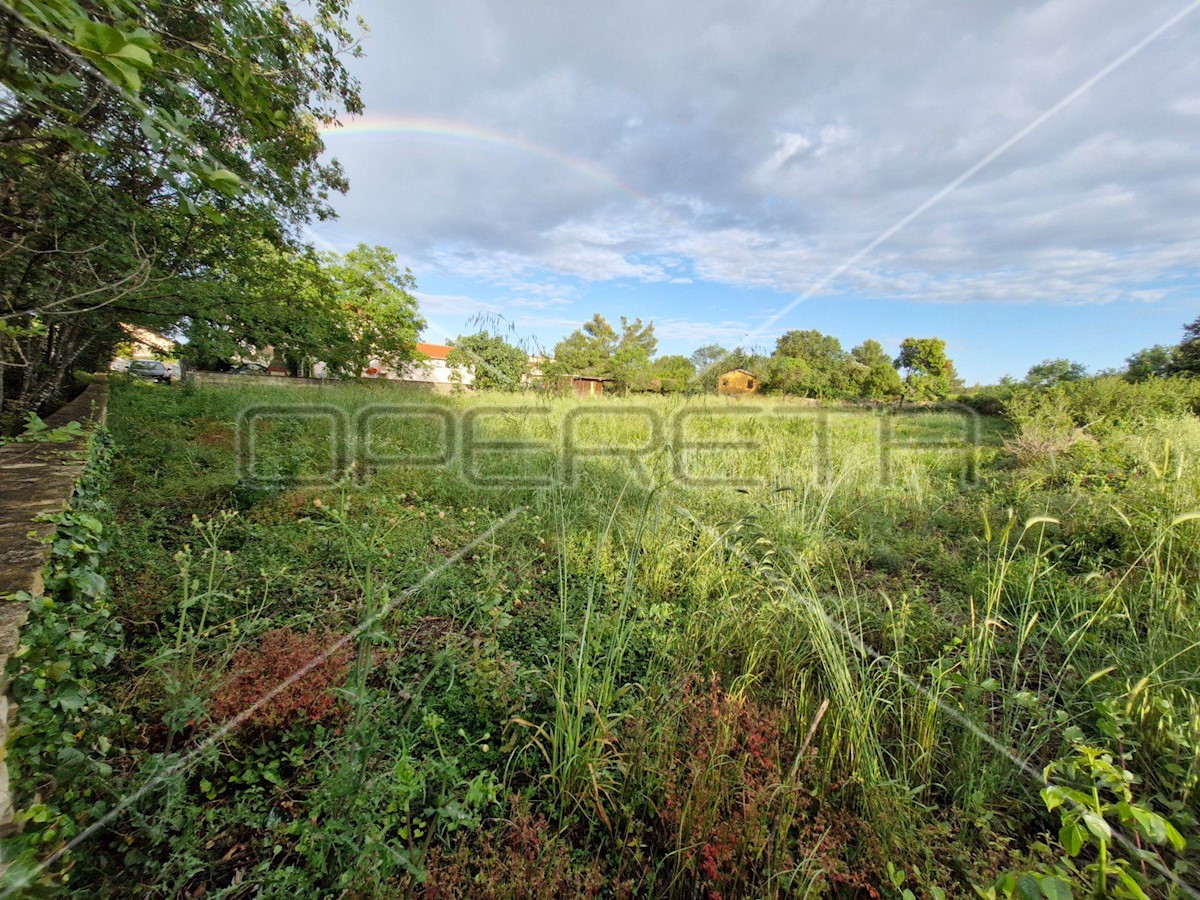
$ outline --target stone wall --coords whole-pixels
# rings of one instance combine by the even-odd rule
[[[12,443],[0,447],[0,826],[11,821],[13,812],[5,757],[8,733],[15,709],[10,701],[6,662],[19,646],[19,630],[27,618],[26,604],[13,598],[19,591],[37,595],[43,590],[42,577],[50,548],[43,540],[53,534],[54,526],[43,518],[62,512],[70,502],[76,483],[86,467],[90,430],[105,420],[109,385],[101,377],[76,398],[44,421],[53,429],[77,420],[85,426],[83,435],[68,442]]]

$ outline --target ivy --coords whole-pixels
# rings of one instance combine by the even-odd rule
[[[102,809],[96,789],[113,771],[104,760],[110,748],[110,737],[119,723],[117,714],[97,698],[97,677],[111,664],[122,643],[122,627],[111,611],[109,587],[100,569],[106,546],[102,493],[109,477],[112,441],[105,428],[98,428],[89,442],[89,461],[69,508],[56,517],[42,595],[17,594],[17,600],[26,603],[30,613],[17,651],[9,661],[10,692],[18,708],[7,752],[15,804],[15,835],[4,841],[4,856],[11,866],[7,878],[20,880],[41,859],[74,837]]]

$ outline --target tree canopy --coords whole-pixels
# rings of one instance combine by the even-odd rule
[[[818,398],[845,395],[850,387],[850,374],[847,364],[850,359],[837,338],[814,329],[787,331],[777,341],[773,358],[778,362],[771,369],[769,386],[780,392]]]
[[[472,385],[478,390],[520,390],[529,371],[528,357],[524,350],[507,342],[501,334],[492,334],[485,330],[466,336],[461,336],[454,341],[446,361],[451,367],[465,369],[473,375]]]
[[[1171,374],[1175,374],[1195,377],[1200,375],[1200,316],[1193,321],[1183,326],[1184,336],[1181,342],[1175,350],[1170,365]]]
[[[851,372],[851,379],[855,387],[855,393],[860,397],[879,400],[887,400],[901,397],[903,390],[903,383],[891,359],[878,341],[869,339],[852,349],[851,356],[856,365]]]
[[[547,368],[547,374],[556,377],[582,375],[612,378],[620,391],[647,390],[651,379],[650,364],[657,347],[653,323],[643,324],[640,317],[631,321],[622,315],[620,334],[601,314],[597,313],[579,329],[564,337],[553,350],[554,361]]]
[[[1156,345],[1137,352],[1128,357],[1125,362],[1124,378],[1132,382],[1139,382],[1170,375],[1174,364],[1175,348],[1165,345]]]
[[[945,340],[938,338],[922,338],[908,337],[902,342],[899,354],[894,361],[895,367],[904,371],[903,386],[903,399],[912,401],[923,400],[941,400],[947,396],[957,380],[957,374],[947,354]]]
[[[360,89],[341,61],[344,54],[357,52],[346,0],[315,0],[309,20],[282,4],[229,0],[216,4],[179,4],[165,0],[16,0],[0,9],[5,38],[0,50],[0,221],[0,407],[10,410],[36,408],[57,394],[71,369],[106,361],[127,323],[167,331],[195,320],[224,319],[230,329],[245,320],[256,328],[269,317],[259,307],[271,298],[260,290],[244,296],[215,286],[218,272],[285,265],[289,281],[315,265],[296,237],[305,221],[331,215],[328,196],[347,187],[340,166],[323,158],[320,128],[333,124],[340,111],[361,111]],[[284,265],[276,254],[297,255]]]
[[[1030,367],[1024,380],[1026,384],[1036,387],[1050,387],[1066,382],[1081,380],[1087,376],[1087,370],[1083,365],[1064,358],[1047,359]]]
[[[695,389],[695,381],[696,369],[691,360],[681,355],[670,355],[657,358],[652,365],[653,376],[657,383],[655,388],[664,394],[689,393]]]

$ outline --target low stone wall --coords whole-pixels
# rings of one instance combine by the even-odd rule
[[[11,821],[13,813],[5,754],[9,729],[15,707],[10,703],[7,662],[19,645],[19,630],[27,618],[26,604],[13,598],[21,591],[36,596],[43,588],[42,578],[50,547],[43,541],[54,533],[54,524],[43,519],[63,511],[70,502],[76,484],[86,466],[90,431],[105,420],[109,386],[102,377],[88,386],[84,392],[44,421],[52,429],[78,420],[84,427],[82,435],[66,443],[45,442],[11,443],[0,447],[0,826]]]
[[[256,387],[262,386],[331,388],[353,384],[374,384],[447,395],[453,392],[454,385],[429,382],[379,378],[367,378],[351,380],[327,379],[258,375],[243,375],[228,373],[194,371],[188,373],[187,379],[197,386],[233,386]]]

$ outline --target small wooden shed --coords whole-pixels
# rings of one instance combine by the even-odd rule
[[[570,377],[571,387],[577,395],[583,397],[598,396],[603,394],[606,384],[611,384],[613,380],[600,377],[575,375]]]
[[[752,373],[740,368],[722,374],[718,381],[718,393],[722,395],[738,395],[752,393],[758,390],[759,379]]]

